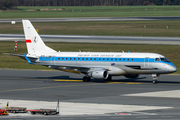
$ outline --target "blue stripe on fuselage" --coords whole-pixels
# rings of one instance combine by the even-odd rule
[[[145,58],[102,58],[98,57],[100,58],[92,57],[39,57],[39,60],[42,61],[53,61],[51,60],[56,61],[93,61],[108,62],[144,62],[145,60]],[[154,62],[155,60],[154,58],[150,58],[145,62]]]
[[[163,63],[168,64],[174,66],[175,66],[173,63],[169,62],[159,61],[155,61],[155,58],[147,58],[149,59],[143,58],[109,58],[105,57],[107,58],[103,57],[105,58],[101,57],[39,57],[39,61],[90,61],[105,62],[149,62],[153,63],[151,62],[159,63]]]

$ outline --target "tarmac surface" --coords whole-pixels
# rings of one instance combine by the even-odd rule
[[[110,36],[86,35],[40,35],[44,42],[69,42],[89,43],[110,43],[127,44],[159,44],[176,45],[180,45],[180,37],[148,37],[130,36]],[[0,41],[11,41],[16,40],[21,41],[25,41],[25,39],[24,34],[0,34]]]
[[[31,70],[22,70],[0,69],[0,106],[1,108],[5,107],[7,102],[9,101],[9,106],[23,106],[29,109],[48,108],[55,108],[57,103],[58,98],[60,101],[60,115],[52,115],[48,116],[40,115],[30,115],[29,113],[21,114],[9,114],[9,116],[1,116],[0,119],[7,120],[12,120],[16,119],[21,120],[70,120],[85,120],[87,119],[104,120],[125,119],[130,120],[170,120],[180,120],[180,105],[179,101],[180,95],[180,75],[161,75],[158,79],[158,84],[152,84],[152,79],[150,75],[142,75],[137,79],[128,79],[122,76],[112,78],[114,79],[110,82],[105,82],[101,80],[94,80],[91,82],[84,83],[82,80],[83,75],[69,73],[58,71],[51,71],[51,68],[49,71]]]
[[[173,16],[169,17],[95,17],[79,18],[34,18],[28,19],[32,22],[73,22],[78,21],[76,22],[81,21],[130,21],[145,20],[180,20],[180,16]],[[0,23],[11,23],[11,21],[20,22],[22,22],[22,19],[0,19]]]

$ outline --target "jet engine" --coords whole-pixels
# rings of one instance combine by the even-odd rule
[[[123,76],[127,77],[125,78],[137,78],[141,75],[139,74],[128,74]]]
[[[106,71],[95,71],[91,72],[91,75],[90,76],[95,79],[107,79],[108,77],[108,72]]]

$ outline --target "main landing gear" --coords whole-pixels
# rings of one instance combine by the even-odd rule
[[[87,76],[84,76],[83,78],[83,82],[90,82],[91,81],[91,77]]]
[[[159,83],[158,82],[157,77],[159,76],[156,74],[151,74],[151,75],[153,78],[153,84]]]
[[[91,81],[91,77],[89,76],[84,76],[83,78],[83,82],[90,82]],[[112,80],[112,76],[109,75],[107,79],[104,80],[106,81],[111,81]]]
[[[110,74],[107,79],[104,80],[107,81],[111,81],[112,80],[112,76]]]

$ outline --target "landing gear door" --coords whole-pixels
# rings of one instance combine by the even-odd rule
[[[144,60],[144,67],[148,68],[149,66],[149,58],[147,56]]]

